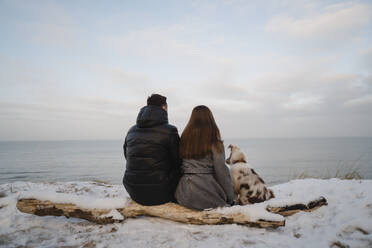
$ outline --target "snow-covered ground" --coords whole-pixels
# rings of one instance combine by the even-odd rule
[[[310,213],[302,212],[286,218],[286,226],[275,229],[262,229],[236,225],[202,226],[182,224],[157,218],[143,217],[135,219],[128,219],[121,223],[106,225],[99,225],[90,223],[84,220],[61,217],[40,217],[19,212],[16,207],[17,198],[22,197],[36,195],[40,198],[63,201],[70,201],[84,206],[119,207],[125,204],[127,194],[121,185],[110,185],[92,182],[48,183],[35,183],[21,182],[0,185],[0,247],[151,247],[300,247],[372,247],[372,180],[354,180],[350,181],[335,179],[326,180],[310,179],[292,181],[271,187],[276,195],[275,202],[316,198],[323,195],[328,201],[328,206],[324,206]]]

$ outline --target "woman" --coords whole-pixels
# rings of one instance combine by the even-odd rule
[[[180,156],[183,160],[181,168],[183,173],[176,190],[175,196],[179,204],[192,209],[202,210],[204,209],[228,206],[232,206],[234,197],[232,182],[228,169],[225,164],[225,155],[223,143],[221,140],[220,133],[212,114],[208,107],[201,105],[193,109],[190,119],[181,136],[180,145]]]

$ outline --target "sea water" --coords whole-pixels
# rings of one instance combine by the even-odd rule
[[[115,184],[120,184],[125,170],[125,161],[122,148],[123,140],[108,140],[106,141],[22,141],[0,142],[0,184],[18,181],[47,182],[66,181],[86,181],[99,180]],[[256,139],[225,139],[224,142],[227,155],[228,155],[227,145],[232,144],[237,145],[246,153],[250,166],[270,185],[281,183],[288,181],[302,175],[318,177],[331,177],[344,174],[355,169],[365,179],[372,179],[372,138],[346,137],[344,138],[296,138]]]

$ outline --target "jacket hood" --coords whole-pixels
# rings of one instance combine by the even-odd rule
[[[168,123],[168,116],[167,112],[160,107],[158,106],[153,105],[149,105],[142,108],[141,109],[137,117],[136,125],[141,128],[151,127]]]

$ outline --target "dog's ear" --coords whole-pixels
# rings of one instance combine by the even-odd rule
[[[233,148],[233,145],[231,144],[229,144],[228,148],[231,149]]]

